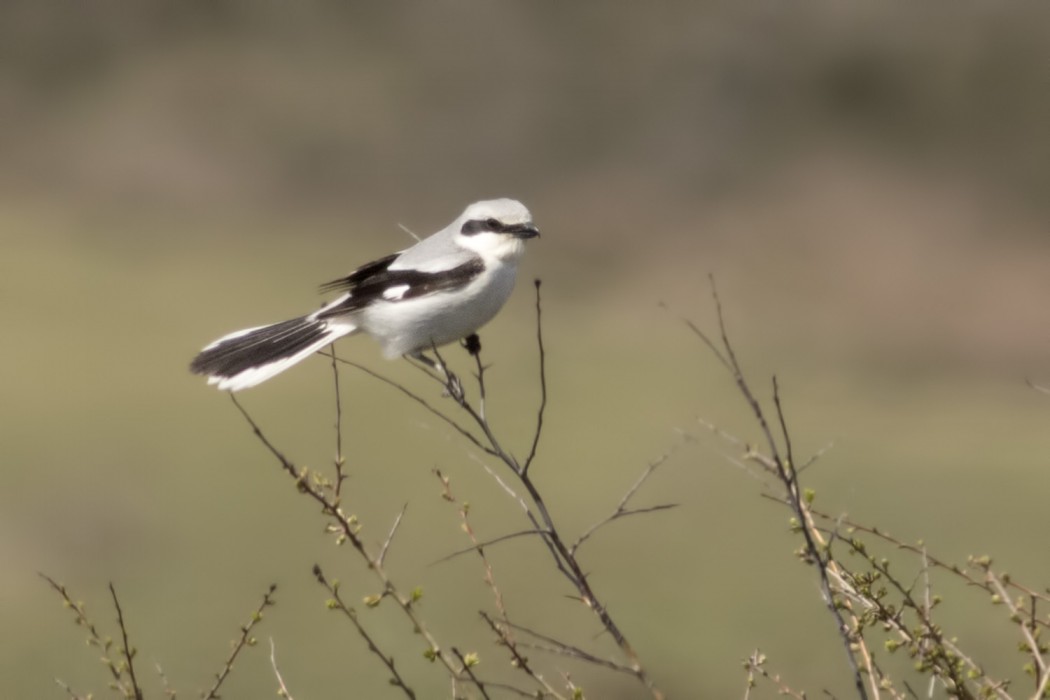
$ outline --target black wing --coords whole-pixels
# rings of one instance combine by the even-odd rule
[[[479,275],[485,269],[481,258],[475,258],[448,270],[429,272],[410,269],[388,269],[399,254],[394,254],[368,264],[359,268],[346,277],[324,284],[321,288],[324,292],[337,291],[349,292],[349,297],[339,303],[324,309],[317,318],[325,318],[357,310],[378,300],[395,302],[462,287]],[[388,290],[397,290],[397,295],[387,296]]]
[[[334,280],[321,285],[320,290],[323,293],[338,291],[340,292],[353,291],[361,284],[371,278],[386,272],[388,267],[399,257],[400,253],[395,253],[365,265],[355,270],[346,277]]]

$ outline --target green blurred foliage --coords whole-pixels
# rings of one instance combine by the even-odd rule
[[[318,561],[359,598],[376,592],[367,572],[323,537],[320,518],[292,489],[227,401],[184,370],[196,349],[223,332],[296,314],[317,303],[314,285],[411,241],[397,226],[432,232],[475,198],[515,195],[530,205],[545,236],[530,247],[522,278],[543,277],[552,403],[537,468],[555,514],[571,533],[607,515],[647,462],[670,448],[700,415],[749,440],[758,436],[729,380],[675,315],[713,324],[705,275],[716,274],[739,350],[757,379],[779,374],[799,453],[836,445],[807,475],[823,506],[925,542],[947,560],[990,551],[1015,575],[1046,585],[1046,400],[1022,383],[1050,376],[1050,294],[1048,13],[1046,4],[685,2],[609,3],[44,2],[12,1],[0,5],[0,288],[4,326],[0,462],[0,698],[63,697],[54,675],[82,691],[105,688],[104,671],[36,572],[42,569],[80,593],[99,622],[109,623],[105,582],[116,581],[149,687],[156,691],[155,660],[185,697],[210,684],[234,635],[271,581],[280,585],[259,637],[274,636],[283,674],[297,698],[396,696],[358,638],[329,612],[309,568]],[[737,664],[758,646],[794,686],[846,696],[849,679],[810,572],[793,561],[785,514],[757,497],[759,486],[723,459],[731,449],[709,438],[683,446],[639,496],[645,503],[681,502],[679,510],[615,524],[583,550],[595,585],[671,697],[739,697],[745,679]],[[344,372],[351,507],[379,543],[402,505],[410,504],[389,561],[397,581],[425,587],[423,605],[437,637],[479,653],[486,673],[504,666],[475,611],[490,602],[474,558],[431,564],[466,543],[430,469],[447,472],[484,538],[522,527],[515,506],[447,429],[366,376]],[[272,439],[298,462],[323,467],[333,454],[330,369],[315,359],[243,397]],[[508,442],[525,451],[537,401],[531,289],[525,283],[483,337],[492,380],[491,413]],[[520,539],[490,551],[513,614],[612,655],[589,614],[571,601],[537,545]],[[944,604],[945,623],[1000,675],[1019,675],[1011,637],[983,602],[958,589]],[[431,697],[447,687],[400,619],[383,606],[361,614]],[[249,652],[235,670],[225,697],[263,697],[276,687],[263,650]],[[368,340],[352,339],[339,350],[410,384],[420,380],[404,363],[384,364]],[[591,697],[638,697],[636,687],[566,664]]]

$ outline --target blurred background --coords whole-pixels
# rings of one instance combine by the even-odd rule
[[[531,208],[544,237],[531,243],[516,296],[481,336],[490,370],[490,415],[499,434],[520,454],[527,449],[538,399],[532,278],[542,277],[551,405],[535,471],[565,532],[577,533],[609,513],[650,460],[675,452],[637,496],[638,505],[677,501],[678,510],[614,523],[581,550],[595,586],[669,697],[740,697],[745,682],[739,661],[759,647],[792,687],[849,697],[849,676],[811,571],[796,562],[786,513],[759,496],[762,486],[726,461],[736,451],[703,433],[700,416],[751,442],[759,437],[730,379],[677,317],[715,328],[707,274],[715,274],[738,351],[759,390],[777,373],[799,455],[834,445],[806,475],[824,509],[876,525],[954,562],[983,553],[1040,590],[1050,579],[1047,509],[1050,398],[1025,387],[1025,378],[1050,382],[1050,7],[1044,3],[750,2],[523,3],[435,0],[382,3],[284,2],[73,2],[9,0],[0,7],[0,289],[4,336],[0,374],[0,698],[65,698],[53,678],[104,695],[106,672],[37,570],[68,584],[98,623],[113,629],[106,584],[116,582],[148,692],[161,696],[156,663],[183,698],[211,685],[233,638],[271,581],[280,586],[258,638],[274,640],[283,677],[296,698],[399,697],[353,631],[327,610],[309,567],[320,562],[352,601],[379,591],[369,573],[322,534],[322,517],[298,495],[228,401],[185,369],[199,347],[233,329],[276,321],[317,307],[316,285],[412,242],[404,231],[435,232],[477,198],[516,196]],[[513,678],[476,612],[493,607],[476,557],[434,563],[467,543],[431,469],[446,472],[484,539],[523,527],[518,511],[459,437],[387,387],[350,370],[343,373],[349,506],[377,545],[404,504],[408,508],[387,563],[402,587],[424,587],[423,610],[437,639],[479,652],[488,675]],[[325,469],[334,453],[331,369],[317,358],[241,396],[270,438],[296,462]],[[532,542],[518,539],[490,550],[512,616],[613,657],[616,652]],[[942,621],[994,676],[1021,677],[1013,629],[981,596],[934,576],[947,589]],[[447,683],[391,605],[361,614],[424,698],[447,695]],[[640,697],[640,686],[559,659],[542,658],[550,678],[567,671],[593,698]],[[271,697],[277,688],[264,647],[243,656],[223,697]],[[340,353],[441,399],[407,364],[384,362],[368,338],[341,342]],[[447,352],[462,372],[470,367],[455,347]]]

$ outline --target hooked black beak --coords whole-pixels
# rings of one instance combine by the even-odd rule
[[[515,236],[522,239],[527,239],[540,236],[540,232],[534,224],[530,223],[523,224],[517,224],[506,228],[507,232],[511,233]]]

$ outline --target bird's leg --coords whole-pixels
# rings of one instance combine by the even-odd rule
[[[430,358],[421,351],[417,351],[409,355],[409,357],[420,362],[430,369],[436,372],[440,372],[447,375],[443,364]]]
[[[462,402],[465,396],[461,381],[454,373],[449,370],[441,360],[435,360],[426,355],[422,351],[418,351],[408,356],[418,361],[437,374],[436,379],[443,382],[445,389],[445,395],[453,398],[458,402]],[[435,355],[440,358],[440,356],[435,349]]]

